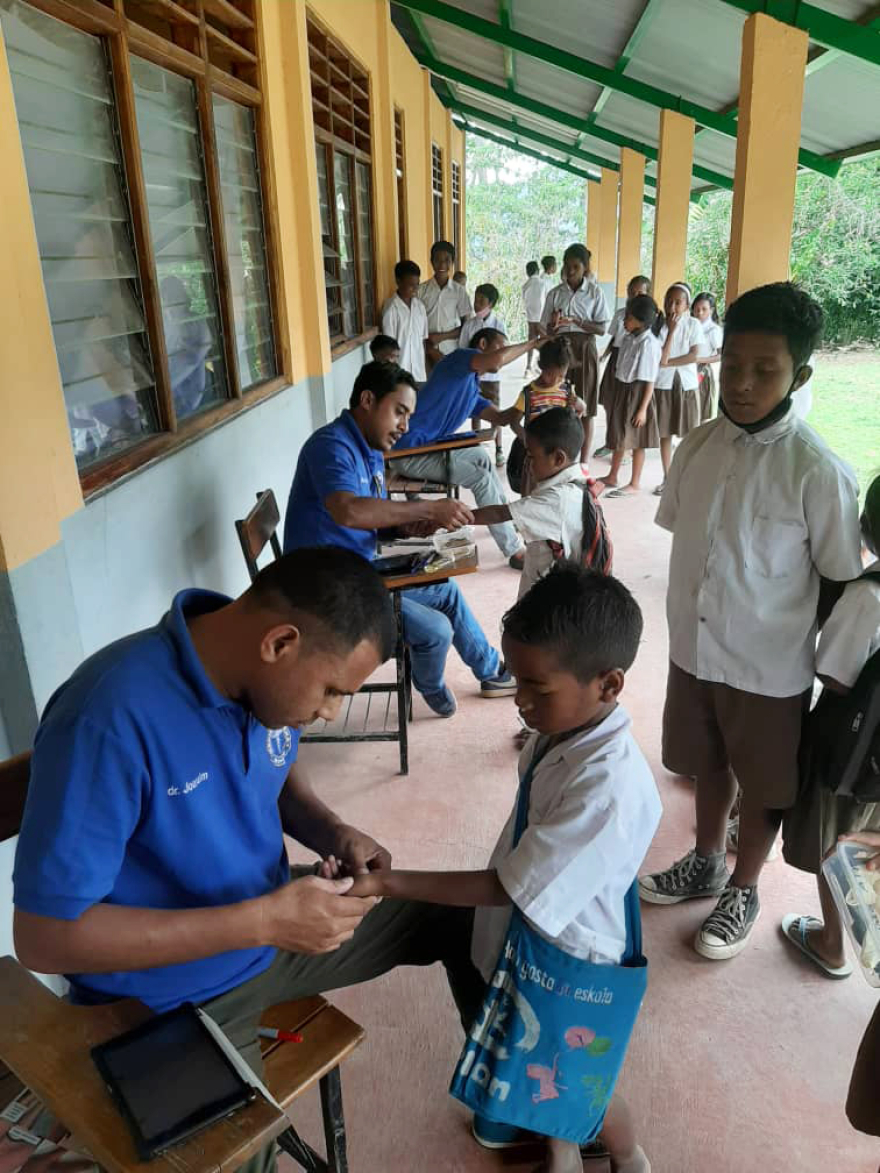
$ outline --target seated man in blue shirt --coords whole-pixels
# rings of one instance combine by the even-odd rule
[[[504,333],[487,327],[474,335],[469,348],[454,350],[437,364],[419,395],[417,408],[410,422],[409,434],[399,440],[395,447],[408,449],[430,444],[457,431],[471,417],[502,426],[517,418],[515,414],[501,411],[481,395],[479,381],[482,376],[498,370],[536,346],[535,339],[508,347]],[[507,504],[505,495],[488,452],[482,445],[451,452],[452,479],[473,492],[477,507]],[[442,481],[446,478],[446,457],[442,452],[410,457],[394,462],[393,469],[416,479]],[[489,526],[490,533],[511,567],[521,572],[524,562],[524,545],[513,524],[507,521]]]
[[[344,695],[353,693],[392,652],[396,635],[390,595],[374,570],[353,552],[338,549],[300,550],[270,564],[238,600],[202,590],[182,591],[158,626],[115,642],[85,661],[49,701],[36,736],[26,809],[17,848],[14,873],[14,946],[22,964],[38,972],[68,975],[74,1001],[93,1004],[133,996],[159,1013],[188,1001],[203,1005],[255,1070],[261,1070],[257,1027],[264,1010],[278,1002],[365,981],[402,964],[444,963],[463,1018],[470,1022],[480,1007],[482,982],[470,962],[471,911],[346,896],[356,874],[390,866],[391,855],[367,834],[343,822],[317,796],[296,761],[300,726],[320,716],[333,721]],[[331,855],[345,860],[345,878],[331,881],[288,865],[283,831],[324,859]],[[266,1173],[273,1165],[271,1148],[248,1167]]]
[[[417,403],[414,377],[399,367],[375,361],[362,368],[355,382],[348,411],[310,436],[300,453],[286,511],[283,548],[285,552],[306,546],[336,545],[350,548],[370,560],[376,556],[380,531],[430,532],[441,527],[452,529],[472,521],[472,513],[462,503],[448,499],[393,502],[387,498],[383,455],[406,433]],[[481,684],[481,695],[490,697],[513,694],[516,685],[487,640],[454,580],[404,591],[402,601],[404,632],[411,656],[413,683],[435,714],[450,718],[456,710],[455,697],[443,680],[450,643]]]

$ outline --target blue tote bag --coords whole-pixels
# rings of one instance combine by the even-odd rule
[[[620,965],[600,965],[572,957],[536,933],[514,905],[509,929],[479,1017],[471,1027],[451,1082],[450,1093],[478,1114],[492,1121],[583,1144],[595,1138],[602,1126],[647,985],[647,963],[641,949],[641,922],[636,881],[626,895],[627,945]],[[521,783],[513,843],[517,844],[527,824],[533,762]]]

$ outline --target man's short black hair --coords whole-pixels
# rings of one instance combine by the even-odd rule
[[[573,358],[571,344],[565,336],[557,336],[544,343],[538,351],[538,363],[539,369],[544,370],[550,367],[567,368],[571,365]]]
[[[795,370],[803,366],[820,343],[824,321],[823,311],[817,302],[801,288],[790,282],[776,282],[754,288],[741,295],[727,309],[724,321],[724,341],[733,334],[752,333],[766,333],[785,336]]]
[[[583,445],[584,437],[583,425],[574,412],[565,407],[554,407],[539,414],[528,423],[525,429],[526,435],[536,440],[545,453],[549,454],[558,449],[563,451],[570,461],[574,461],[579,454]]]
[[[261,570],[246,594],[252,602],[306,615],[316,621],[318,641],[343,654],[351,653],[364,639],[372,642],[383,663],[393,654],[397,635],[391,596],[380,576],[367,560],[346,548],[329,546],[320,548],[300,548],[278,558]]]
[[[647,294],[640,294],[629,299],[626,303],[626,314],[631,316],[650,329],[654,324],[658,314],[660,312],[653,298]]]
[[[356,378],[350,399],[349,407],[352,411],[359,406],[362,392],[367,389],[371,391],[378,402],[392,392],[401,384],[405,384],[417,390],[413,375],[396,364],[375,360],[364,365]]]
[[[530,277],[538,274],[539,270],[539,265],[537,261],[532,260],[532,261],[527,262],[526,269],[527,276]]]
[[[420,278],[421,274],[421,270],[417,263],[411,260],[405,259],[398,262],[395,266],[394,272],[397,283],[400,283],[405,277],[412,276]]]
[[[515,641],[532,646],[542,646],[552,650],[562,670],[571,673],[582,684],[611,669],[628,670],[634,662],[643,630],[643,618],[638,604],[624,585],[613,576],[586,569],[572,561],[558,563],[519,600],[503,619],[504,634]]]
[[[382,352],[400,351],[400,346],[396,338],[383,334],[377,334],[371,341],[369,345],[371,354],[375,360]]]
[[[436,253],[443,252],[448,254],[454,262],[456,254],[454,245],[451,242],[443,240],[437,240],[432,245],[430,253],[430,259],[433,264]]]
[[[490,283],[484,283],[477,286],[474,292],[475,297],[479,294],[485,297],[489,302],[493,308],[498,302],[500,298],[500,293],[496,286]]]
[[[474,334],[471,340],[469,348],[474,349],[479,349],[480,342],[485,341],[487,346],[494,340],[496,336],[506,340],[506,335],[500,330],[493,328],[483,328]]]
[[[551,254],[546,254],[541,259],[541,264],[545,271],[557,264],[557,258]]]

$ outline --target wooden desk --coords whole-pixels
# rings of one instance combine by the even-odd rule
[[[135,1173],[148,1167],[140,1162],[127,1126],[91,1058],[91,1048],[118,1035],[151,1017],[150,1009],[133,999],[92,1007],[74,1006],[59,998],[9,957],[0,958],[0,1052],[9,1068],[77,1138],[108,1173]],[[288,1127],[288,1119],[260,1095],[255,1101],[149,1162],[151,1173],[231,1173]]]
[[[394,592],[395,611],[399,613],[400,601],[399,592],[404,589],[442,583],[452,578],[475,573],[479,568],[478,551],[475,550],[473,554],[456,562],[451,566],[431,573],[423,572],[415,574],[393,577],[384,577],[384,581],[388,590]]]
[[[474,447],[493,438],[494,429],[482,429],[469,435],[465,434],[422,446],[405,449],[396,449],[385,455],[386,464],[391,464],[396,460],[434,454],[443,454],[445,461],[445,472],[447,488],[447,496],[452,496],[452,454],[456,451]]]

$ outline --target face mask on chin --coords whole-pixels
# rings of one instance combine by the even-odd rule
[[[791,409],[793,392],[797,389],[797,380],[804,367],[799,367],[795,372],[792,382],[788,389],[784,398],[766,415],[762,419],[749,423],[741,423],[731,416],[723,400],[723,396],[719,396],[719,410],[733,424],[748,434],[760,433],[786,416]]]

